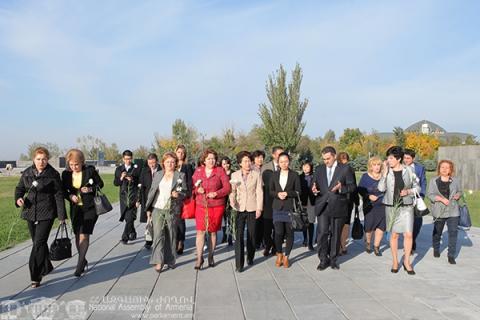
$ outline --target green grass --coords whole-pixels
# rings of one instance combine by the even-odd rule
[[[2,222],[0,225],[0,251],[4,250],[13,246],[18,243],[22,242],[30,238],[26,222],[20,218],[20,209],[16,208],[14,204],[14,190],[19,180],[18,176],[14,177],[0,177],[0,221]],[[109,200],[113,203],[118,201],[118,187],[113,187],[113,174],[103,174],[102,178],[105,184],[103,191],[107,196]],[[12,230],[8,244],[7,242],[9,231]],[[66,202],[67,212],[69,205]]]

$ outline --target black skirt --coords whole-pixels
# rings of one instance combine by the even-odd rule
[[[72,227],[75,234],[92,234],[95,225],[98,217],[95,211],[95,207],[90,208],[86,209],[82,206],[71,206],[72,211],[71,214]]]
[[[370,212],[369,212],[365,215],[364,224],[364,228],[366,232],[368,232],[376,230],[377,228],[383,231],[387,230],[386,229],[386,217],[385,206],[382,204],[378,205],[374,205]]]

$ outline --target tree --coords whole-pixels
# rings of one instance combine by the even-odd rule
[[[468,135],[465,140],[465,145],[478,145],[479,143],[476,139],[476,137],[472,135]]]
[[[88,135],[89,136],[84,136],[77,138],[78,147],[84,154],[86,159],[94,160],[98,158],[98,154],[100,151],[105,153],[105,160],[120,161],[121,155],[117,145],[113,142],[110,146],[105,142],[99,138]]]
[[[275,75],[270,75],[266,87],[268,102],[260,104],[258,113],[262,121],[262,125],[259,130],[260,136],[263,142],[267,147],[271,147],[275,145],[281,145],[288,151],[294,151],[301,137],[306,124],[302,121],[305,110],[308,104],[307,98],[301,101],[300,94],[300,88],[302,80],[302,70],[298,63],[292,73],[292,79],[287,87],[286,80],[286,72],[281,64]]]
[[[330,129],[325,133],[325,134],[323,138],[325,144],[329,145],[337,143],[336,142],[336,135],[334,131]]]
[[[403,147],[405,146],[406,138],[404,130],[400,127],[394,127],[393,133],[395,138],[395,141],[396,145]]]
[[[132,152],[135,158],[147,159],[147,158],[151,151],[145,146],[140,146]]]
[[[340,150],[347,152],[352,159],[363,153],[364,147],[364,136],[360,129],[356,128],[354,129],[348,128],[345,129],[343,135],[339,139],[339,146]]]
[[[412,132],[408,132],[406,135],[406,140],[405,147],[411,149],[415,150],[419,158],[423,160],[433,160],[440,144],[440,142],[438,138],[432,135],[418,133]]]
[[[27,161],[32,159],[34,154],[34,150],[39,147],[43,147],[47,149],[49,151],[50,157],[51,158],[57,158],[63,155],[64,155],[65,151],[60,148],[56,143],[48,142],[47,143],[33,142],[28,147],[28,149],[27,154],[22,154],[20,158],[20,160],[22,160]]]

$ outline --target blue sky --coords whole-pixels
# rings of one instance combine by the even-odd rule
[[[74,146],[77,137],[85,135],[97,136],[110,143],[115,142],[122,148],[151,144],[155,132],[168,137],[173,120],[181,118],[208,136],[221,133],[223,129],[233,126],[237,131],[248,131],[254,123],[259,125],[258,104],[266,101],[265,84],[268,77],[282,64],[290,71],[298,61],[304,72],[302,95],[310,100],[305,116],[307,123],[305,133],[315,138],[331,128],[339,134],[348,127],[368,132],[373,128],[390,132],[394,126],[406,127],[419,120],[427,119],[437,123],[448,131],[465,132],[479,136],[480,100],[480,1],[181,1],[0,1],[0,107],[3,120],[0,129],[0,159],[16,159],[32,141],[55,142],[65,148]]]

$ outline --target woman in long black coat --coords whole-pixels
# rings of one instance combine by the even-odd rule
[[[29,261],[29,267],[32,287],[35,288],[39,286],[43,277],[53,270],[53,266],[50,260],[47,240],[54,222],[54,219],[58,217],[62,224],[66,218],[65,206],[60,174],[53,167],[48,164],[49,157],[49,153],[46,148],[40,147],[34,150],[33,161],[34,164],[23,172],[19,182],[15,190],[15,205],[22,208],[21,217],[27,221],[29,230],[33,243]]]
[[[62,172],[62,180],[64,189],[65,197],[70,203],[70,213],[73,230],[75,234],[75,242],[78,253],[78,260],[76,269],[74,275],[78,277],[83,273],[88,264],[86,256],[89,246],[89,238],[93,231],[98,216],[95,209],[94,198],[97,188],[103,188],[104,184],[95,167],[85,165],[85,160],[84,155],[79,149],[70,149],[66,155],[67,169]]]

